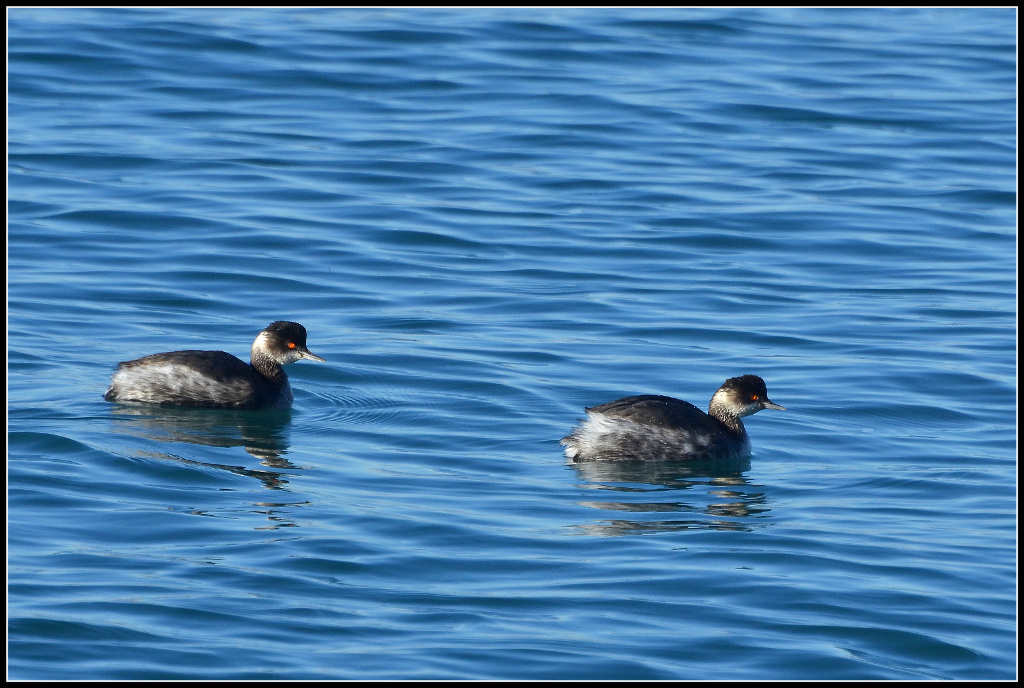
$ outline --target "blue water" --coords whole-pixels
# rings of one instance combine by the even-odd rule
[[[1016,13],[1014,9],[834,10],[66,10],[11,9],[9,16],[8,301],[8,677],[19,679],[1013,679],[1016,675]],[[567,464],[558,443],[590,406],[633,393],[669,394],[703,406],[727,376],[760,374],[773,400],[789,408],[747,418],[754,455],[726,464]],[[116,362],[183,348],[222,349],[244,357],[259,330],[278,318],[302,322],[320,362],[289,367],[296,402],[290,415],[128,408],[101,399]]]

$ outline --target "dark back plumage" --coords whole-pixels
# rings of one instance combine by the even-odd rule
[[[598,413],[608,417],[622,418],[643,425],[666,428],[686,428],[711,430],[718,429],[719,422],[694,405],[685,401],[662,395],[635,395],[585,409],[589,413]]]

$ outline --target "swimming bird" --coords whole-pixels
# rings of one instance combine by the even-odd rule
[[[650,395],[631,396],[586,409],[587,419],[559,442],[565,446],[565,457],[575,462],[594,460],[690,460],[746,457],[750,452],[750,441],[741,419],[764,409],[786,409],[769,400],[763,379],[755,375],[745,375],[727,379],[710,400],[708,413],[685,401],[666,396]]]
[[[303,326],[294,322],[278,321],[272,323],[257,336],[251,348],[251,365],[224,351],[187,350],[155,354],[119,363],[104,398],[113,402],[136,402],[210,408],[239,409],[286,409],[292,406],[293,394],[283,366],[301,359],[320,361],[326,360],[310,352],[306,346],[307,334]]]

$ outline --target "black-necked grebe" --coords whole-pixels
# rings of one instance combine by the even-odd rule
[[[655,395],[631,396],[587,409],[588,418],[569,435],[561,439],[567,458],[575,462],[593,460],[688,460],[740,458],[750,454],[750,442],[741,418],[765,409],[786,409],[768,400],[765,382],[755,374],[727,379],[712,397],[707,414],[688,402],[665,396]]]
[[[114,402],[137,402],[211,408],[240,409],[286,409],[291,407],[293,395],[283,366],[301,359],[326,361],[306,348],[307,333],[303,326],[295,322],[278,321],[272,323],[257,336],[251,348],[251,365],[226,352],[189,350],[155,354],[119,363],[104,399]]]

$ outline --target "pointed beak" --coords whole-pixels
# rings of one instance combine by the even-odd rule
[[[297,350],[300,355],[300,358],[324,362],[326,362],[326,359],[314,354],[307,349],[303,348]]]
[[[762,399],[762,405],[764,409],[787,410],[786,408],[773,402],[766,398]]]

